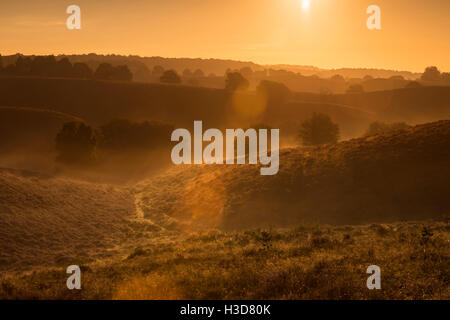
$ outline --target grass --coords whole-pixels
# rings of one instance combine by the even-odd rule
[[[301,225],[288,229],[259,229],[236,232],[224,232],[214,231],[188,235],[168,242],[136,247],[124,256],[82,264],[82,290],[67,290],[65,267],[48,267],[24,273],[7,273],[0,277],[0,299],[7,299],[450,299],[450,248],[449,244],[450,226],[448,221],[429,221],[424,222],[403,222],[385,225],[343,226],[315,225]],[[382,290],[370,290],[366,288],[367,267],[374,264],[381,267]]]

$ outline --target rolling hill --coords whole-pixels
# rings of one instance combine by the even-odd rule
[[[450,178],[450,121],[440,121],[386,134],[352,140],[316,148],[283,149],[280,153],[280,172],[274,176],[260,176],[258,167],[246,165],[226,166],[222,165],[178,167],[160,176],[141,183],[136,187],[144,217],[162,226],[192,229],[207,228],[236,229],[268,225],[290,225],[304,221],[338,224],[355,224],[432,218],[447,214],[450,209],[450,201],[448,197],[448,182]]]
[[[71,261],[88,261],[94,258],[106,257],[112,254],[113,250],[108,250],[121,243],[129,237],[133,238],[134,232],[131,226],[136,215],[133,196],[129,191],[111,186],[86,183],[25,171],[9,169],[0,169],[0,269],[25,269],[42,265],[65,263],[67,259]]]

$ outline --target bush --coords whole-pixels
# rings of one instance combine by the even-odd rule
[[[118,151],[125,150],[129,150],[146,149],[150,150],[160,147],[165,147],[170,145],[170,137],[171,133],[174,129],[172,125],[166,123],[155,121],[149,122],[147,121],[139,123],[126,120],[122,120],[114,120],[104,125],[100,128],[102,136],[101,147],[106,149]]]
[[[371,136],[373,135],[386,133],[407,128],[410,126],[404,122],[393,123],[389,124],[382,122],[376,121],[372,123],[371,123],[368,129],[365,134],[365,136]]]
[[[81,122],[69,122],[64,124],[62,128],[56,137],[56,149],[58,153],[57,161],[69,164],[81,163],[85,164],[94,162],[96,159],[96,153],[98,138],[93,128]]]
[[[337,124],[333,123],[331,119],[328,115],[320,113],[314,113],[312,117],[302,123],[299,130],[298,135],[304,145],[309,146],[320,145],[330,143],[336,143],[339,138],[339,127]]]

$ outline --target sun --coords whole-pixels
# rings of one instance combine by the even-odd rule
[[[302,0],[302,9],[304,10],[308,10],[310,7],[310,0]]]

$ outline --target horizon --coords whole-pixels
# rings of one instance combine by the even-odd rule
[[[132,57],[136,57],[140,59],[148,59],[155,58],[170,59],[203,60],[210,60],[229,61],[245,63],[252,63],[262,67],[278,67],[282,66],[291,67],[295,67],[312,68],[325,71],[342,70],[348,69],[349,70],[373,70],[397,72],[408,72],[414,74],[422,74],[424,70],[419,71],[415,71],[403,69],[391,69],[384,67],[373,67],[369,66],[367,67],[343,66],[327,67],[315,65],[281,63],[265,64],[250,60],[241,60],[219,57],[197,57],[175,56],[171,56],[151,55],[145,56],[137,54],[128,54],[106,53],[93,52],[85,53],[48,53],[44,54],[16,52],[4,54],[0,51],[0,57],[4,57],[17,55],[30,56],[43,56],[54,55],[55,57],[66,56],[81,56],[86,55],[109,56]],[[438,69],[442,72],[447,72],[447,70]]]
[[[443,41],[449,35],[450,21],[444,12],[450,12],[450,2],[443,0],[431,0],[426,3],[409,4],[406,0],[348,1],[338,4],[329,0],[311,0],[309,8],[303,8],[301,0],[284,0],[275,2],[270,0],[248,0],[243,3],[233,0],[223,3],[216,1],[180,0],[161,3],[138,0],[130,1],[116,0],[110,1],[100,0],[93,3],[86,0],[80,0],[75,3],[81,7],[81,30],[67,30],[65,23],[69,15],[66,11],[69,1],[38,0],[31,3],[24,0],[18,0],[13,3],[0,3],[0,36],[2,40],[1,51],[5,56],[18,53],[41,55],[55,54],[68,55],[72,52],[101,54],[136,55],[143,57],[175,57],[191,59],[214,59],[252,62],[263,66],[272,65],[311,66],[323,69],[380,69],[421,73],[427,66],[436,65],[442,72],[450,71],[450,61],[446,58],[450,48],[450,43]],[[367,30],[366,21],[369,16],[365,11],[370,4],[378,4],[381,9],[381,30]],[[212,16],[211,12],[222,12]]]

